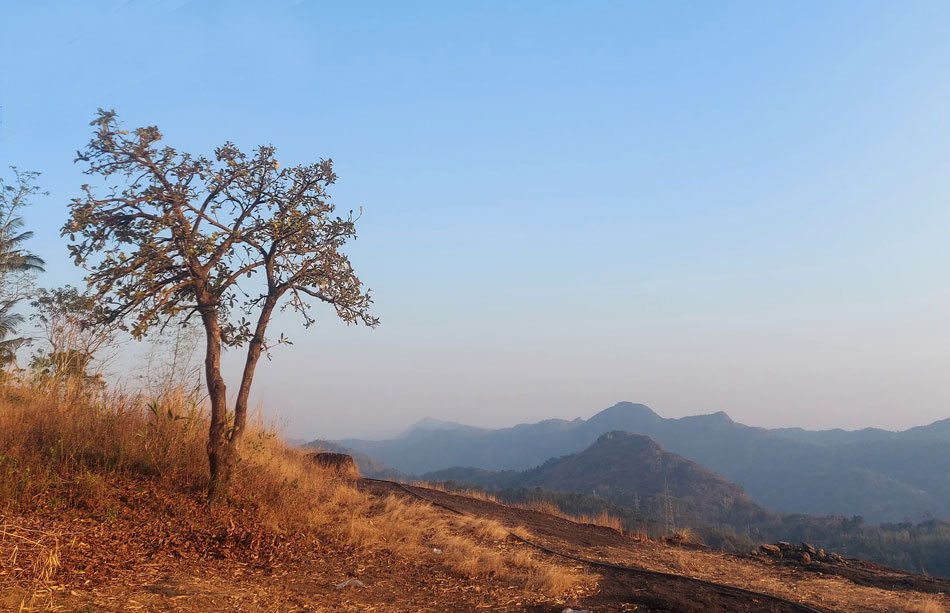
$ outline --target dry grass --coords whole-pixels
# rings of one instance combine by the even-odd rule
[[[409,484],[416,486],[435,490],[499,504],[505,504],[492,494],[483,490],[464,488],[449,489],[445,487],[444,483],[436,482],[414,481]]]
[[[475,489],[457,489],[449,490],[441,483],[434,483],[420,481],[411,483],[418,486],[494,503],[540,512],[576,523],[589,524],[610,528],[622,534],[625,529],[621,519],[604,511],[595,515],[580,514],[576,515],[567,513],[561,510],[557,505],[550,501],[541,499],[532,500],[524,503],[506,503],[490,493]]]
[[[563,513],[558,506],[546,500],[537,499],[539,500],[533,500],[523,503],[519,503],[511,506],[531,510],[561,518],[567,519],[567,514]]]
[[[25,587],[24,594],[17,606],[18,611],[26,611],[45,607],[49,604],[52,593],[52,581],[61,564],[61,549],[58,535],[49,531],[35,530],[9,524],[4,522],[0,527],[0,566],[3,570],[0,576],[7,575],[8,579]]]
[[[665,539],[669,542],[682,544],[703,545],[702,541],[694,530],[690,528],[681,528],[673,530]]]
[[[624,527],[622,521],[617,517],[612,515],[605,511],[600,513],[592,516],[588,515],[580,515],[575,517],[574,521],[581,523],[587,523],[599,526],[610,528],[624,534]]]
[[[563,512],[555,503],[541,499],[512,505],[517,508],[523,508],[540,512],[567,520],[576,523],[595,525],[610,528],[622,534],[624,533],[624,527],[622,521],[617,517],[612,515],[605,511],[595,515],[585,515],[587,514],[574,515]]]
[[[36,512],[109,521],[129,515],[129,497],[121,484],[142,483],[142,487],[193,501],[192,522],[222,527],[233,541],[240,533],[242,547],[280,549],[275,543],[304,537],[348,551],[383,552],[407,559],[430,559],[465,577],[502,577],[527,589],[554,596],[591,580],[578,571],[555,565],[523,550],[512,556],[506,530],[496,522],[446,515],[427,505],[394,498],[380,500],[362,492],[330,470],[315,466],[304,453],[288,447],[270,430],[258,423],[246,433],[227,509],[199,505],[208,478],[205,445],[207,422],[201,408],[179,396],[150,401],[138,395],[116,394],[95,400],[77,393],[49,392],[22,385],[0,386],[0,560],[0,582],[28,588],[35,598],[57,574],[63,547],[69,548],[69,535],[33,531],[4,518],[26,517]],[[248,557],[256,559],[264,555],[253,551]],[[150,533],[144,526],[135,533]]]
[[[924,596],[909,602],[906,610],[910,613],[947,613],[947,608],[934,597],[930,597]]]

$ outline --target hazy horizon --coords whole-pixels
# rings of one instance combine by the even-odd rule
[[[227,139],[245,149],[271,142],[288,165],[332,156],[340,181],[329,190],[341,211],[363,207],[358,239],[347,248],[359,276],[373,291],[380,328],[345,328],[324,308],[317,326],[307,332],[290,316],[274,321],[273,336],[286,331],[294,342],[260,365],[253,398],[296,439],[395,434],[424,416],[489,427],[591,415],[622,400],[644,403],[666,418],[724,410],[736,422],[765,427],[904,429],[950,417],[950,189],[950,73],[950,5],[938,2],[745,3],[329,4],[289,2],[216,6],[182,2],[1,3],[9,27],[0,43],[0,173],[12,165],[42,172],[40,186],[51,193],[24,212],[31,248],[49,262],[40,286],[81,283],[59,236],[70,200],[86,179],[72,160],[90,137],[89,123],[98,107],[114,108],[127,127],[158,124],[170,146],[205,155]],[[232,391],[237,351],[227,355]]]
[[[735,422],[746,426],[772,429],[777,428],[791,428],[802,427],[797,424],[781,424],[768,426],[760,424],[743,422],[735,419],[725,411],[702,411],[673,416],[666,414],[652,406],[634,401],[623,400],[585,413],[581,413],[572,417],[546,417],[535,420],[526,421],[522,420],[507,423],[485,424],[481,425],[460,420],[450,419],[444,419],[428,415],[413,420],[399,427],[389,430],[369,430],[362,432],[358,431],[348,434],[332,437],[316,435],[312,437],[298,436],[293,432],[284,432],[289,439],[298,441],[360,439],[367,440],[385,440],[395,438],[408,430],[423,420],[432,419],[468,426],[487,429],[503,429],[521,425],[530,424],[549,419],[557,419],[567,421],[578,419],[587,420],[602,411],[621,403],[641,404],[645,405],[662,418],[669,419],[677,419],[685,417],[708,415],[720,412],[724,412]],[[894,428],[881,428],[873,425],[850,428],[830,427],[802,428],[806,430],[830,430],[839,429],[853,431],[868,428],[876,428],[884,430],[897,432],[920,426],[928,426],[941,419],[929,422]]]

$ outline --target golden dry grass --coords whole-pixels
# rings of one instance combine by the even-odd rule
[[[908,603],[907,609],[908,613],[947,613],[947,608],[936,599],[936,597],[925,596],[910,600]]]
[[[554,503],[546,500],[534,500],[524,503],[518,503],[511,506],[540,512],[567,520],[575,523],[588,524],[611,528],[622,534],[625,530],[622,521],[617,517],[612,515],[605,511],[595,515],[578,514],[576,515],[567,513],[563,511]]]
[[[102,399],[8,383],[0,391],[0,581],[29,587],[32,597],[21,604],[27,609],[38,608],[37,599],[56,575],[62,548],[68,546],[68,535],[32,531],[5,518],[25,517],[35,510],[110,519],[127,511],[117,483],[129,479],[194,500],[201,497],[208,480],[205,447],[207,421],[201,408],[179,396],[152,400],[133,394],[113,394]],[[253,542],[304,534],[319,542],[348,550],[383,552],[404,558],[429,559],[464,577],[503,577],[526,588],[553,596],[589,582],[591,578],[571,568],[556,565],[524,550],[512,555],[505,528],[492,521],[449,516],[429,506],[392,497],[381,500],[360,491],[333,472],[314,465],[302,451],[288,447],[270,430],[257,422],[246,434],[229,499],[229,511],[214,521],[223,522],[244,521],[251,530],[263,531]],[[209,518],[217,511],[208,507]]]
[[[579,523],[587,523],[613,529],[620,533],[624,533],[624,527],[622,521],[617,517],[612,515],[605,511],[595,515],[582,515],[574,516],[573,520]]]
[[[697,533],[692,528],[677,528],[665,538],[670,542],[682,544],[703,544]]]
[[[443,483],[418,481],[411,484],[418,486],[486,501],[513,507],[536,511],[571,521],[575,523],[590,524],[610,528],[622,534],[625,530],[622,520],[606,511],[594,515],[578,514],[570,514],[563,511],[555,504],[547,500],[537,499],[522,503],[507,503],[488,492],[476,489],[458,489],[448,490]]]
[[[438,482],[414,481],[409,484],[416,486],[431,489],[438,491],[460,495],[480,500],[501,504],[505,504],[492,494],[483,490],[478,489],[458,488],[449,490],[444,483]]]
[[[50,595],[49,587],[57,571],[61,565],[61,550],[59,536],[53,532],[33,529],[9,524],[5,522],[0,525],[0,563],[9,579],[27,587],[27,595],[18,605],[18,609],[25,610],[36,608],[38,604],[47,602]]]

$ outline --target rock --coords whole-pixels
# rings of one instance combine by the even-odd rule
[[[806,565],[810,564],[812,560],[811,555],[806,551],[801,553],[800,558],[801,562]]]
[[[801,545],[801,549],[811,555],[816,555],[817,551],[815,547],[807,543],[803,542]]]
[[[823,560],[827,559],[828,556],[824,549],[818,549],[816,556],[818,560]]]
[[[782,552],[779,546],[767,543],[760,546],[761,551],[767,554],[781,557]]]
[[[343,582],[335,585],[335,589],[342,589],[346,587],[365,587],[365,584],[359,580],[355,579],[348,579]]]
[[[780,550],[785,551],[790,551],[794,550],[794,546],[790,543],[788,542],[780,541],[776,543],[776,544]]]
[[[355,479],[359,478],[359,471],[352,457],[348,454],[324,452],[317,452],[308,456],[314,463],[335,473],[340,477],[346,479]]]

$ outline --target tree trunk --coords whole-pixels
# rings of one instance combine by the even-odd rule
[[[208,496],[211,503],[225,498],[229,487],[235,461],[234,447],[230,444],[227,428],[227,407],[226,386],[221,373],[221,356],[222,346],[221,331],[216,312],[212,306],[201,310],[201,315],[206,334],[206,349],[205,368],[206,380],[211,408],[211,414],[207,452],[209,460],[210,474]]]
[[[265,332],[277,300],[275,296],[268,296],[265,300],[260,313],[254,334],[249,342],[246,360],[238,393],[235,403],[234,414],[234,424],[231,437],[232,444],[236,445],[242,436],[245,429],[246,423],[249,395],[256,367],[262,352]]]

